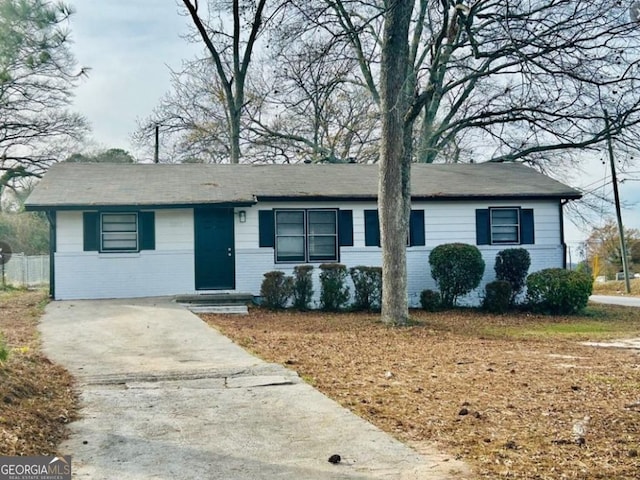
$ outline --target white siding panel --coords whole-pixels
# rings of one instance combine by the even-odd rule
[[[57,212],[57,251],[55,255],[55,294],[57,299],[122,298],[169,295],[183,293],[194,293],[193,212],[191,208],[178,210],[158,210],[155,215],[156,241],[156,250],[136,253],[103,253],[83,251],[83,212]]]
[[[159,210],[155,212],[156,246],[156,250],[163,251],[172,251],[176,250],[193,251],[194,245],[194,232],[193,209],[177,209],[173,210]]]
[[[76,211],[65,211],[56,213],[56,244],[57,252],[83,252],[83,216],[82,212]]]
[[[55,284],[56,299],[127,298],[172,295],[182,293],[192,293],[194,289],[194,274],[193,251],[145,251],[138,254],[99,254],[95,252],[71,253],[56,253]]]

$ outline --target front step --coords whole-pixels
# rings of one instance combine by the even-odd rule
[[[247,305],[253,303],[254,298],[252,294],[246,293],[206,293],[208,294],[180,295],[175,297],[175,302],[185,306],[191,311],[195,313],[247,314],[248,310]]]
[[[225,314],[229,314],[248,315],[248,307],[245,305],[204,305],[184,304],[190,311],[197,314],[200,313]]]
[[[205,293],[207,294],[184,295],[179,295],[174,298],[177,303],[205,305],[245,305],[253,303],[254,296],[249,293]]]

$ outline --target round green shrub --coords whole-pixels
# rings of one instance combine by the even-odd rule
[[[292,277],[285,277],[284,272],[278,271],[271,271],[264,274],[264,278],[262,283],[260,292],[264,305],[268,308],[276,310],[285,308],[292,294],[293,281]]]
[[[420,302],[423,310],[430,312],[434,312],[438,311],[441,307],[441,298],[439,292],[432,290],[428,289],[422,291],[420,295]]]
[[[495,280],[495,281],[488,283],[485,288],[485,295],[483,301],[483,308],[488,311],[494,313],[503,313],[507,312],[511,303],[512,295],[512,286],[508,281],[502,280]]]
[[[436,282],[440,291],[443,306],[448,307],[455,305],[457,299],[475,289],[479,285],[485,270],[485,263],[478,248],[472,245],[460,243],[438,245],[431,252],[429,258],[432,276]]]
[[[549,268],[530,274],[527,278],[526,284],[527,288],[527,300],[530,307],[537,312],[556,315],[571,314],[581,311],[587,304],[592,291],[592,281],[591,277],[582,272],[570,271],[558,268]]]
[[[494,269],[496,274],[496,279],[509,282],[511,286],[511,294],[510,303],[513,304],[516,298],[521,292],[525,286],[527,274],[531,263],[529,251],[523,248],[511,248],[500,251],[496,256]]]

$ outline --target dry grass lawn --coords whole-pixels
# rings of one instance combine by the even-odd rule
[[[593,288],[593,294],[602,295],[626,295],[626,287],[624,281],[609,281],[602,283],[594,283]],[[630,279],[631,295],[634,296],[640,296],[640,279],[635,279]]]
[[[73,389],[72,377],[67,371],[51,363],[40,351],[40,344],[37,329],[37,324],[43,308],[46,303],[46,294],[42,292],[10,291],[5,292],[0,290],[0,333],[9,351],[9,356],[5,363],[0,363],[0,455],[8,456],[19,455],[52,455],[57,453],[57,446],[66,434],[66,424],[76,416],[77,408],[77,399]]]
[[[415,325],[393,329],[378,322],[376,315],[275,312],[253,309],[248,316],[203,315],[208,322],[265,360],[284,364],[336,401],[394,436],[419,448],[422,442],[434,442],[442,450],[469,463],[478,479],[637,479],[640,475],[640,362],[639,352],[583,346],[578,341],[640,336],[640,310],[593,305],[582,317],[554,318],[521,314],[494,316],[467,310],[432,314],[415,311]],[[585,445],[579,445],[573,440],[572,425],[587,415],[591,417]]]

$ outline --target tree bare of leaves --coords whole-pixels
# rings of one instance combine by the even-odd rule
[[[165,95],[149,117],[139,124],[139,128],[134,134],[133,138],[140,146],[153,147],[155,126],[159,126],[159,157],[161,163],[227,163],[231,155],[230,129],[225,107],[224,93],[211,61],[207,59],[185,62],[182,71],[171,71],[171,90]],[[241,117],[241,135],[247,131]],[[243,142],[241,137],[239,148],[243,149]]]
[[[475,143],[476,148],[462,159],[541,162],[580,155],[585,148],[598,148],[606,136],[602,108],[607,108],[612,118],[612,132],[623,146],[632,148],[637,137],[640,105],[637,92],[640,31],[638,24],[631,21],[627,4],[616,0],[480,0],[473,2],[462,0],[415,0],[411,29],[408,35],[410,69],[415,81],[415,96],[411,109],[419,112],[416,160],[429,163],[442,159],[442,153],[464,135],[467,143]],[[360,2],[349,0],[319,0],[314,7],[299,5],[305,16],[314,18],[314,29],[321,25],[332,33],[337,41],[347,42],[359,63],[360,81],[370,89],[373,102],[379,102],[378,86],[372,80],[379,65],[383,13],[385,6],[379,1],[367,2],[367,9],[359,8]]]
[[[299,39],[294,45],[286,44],[272,60],[273,68],[262,69],[269,75],[258,84],[254,78],[253,83],[257,98],[249,103],[250,127],[254,134],[254,144],[260,149],[268,145],[273,149],[280,148],[284,150],[281,161],[294,163],[300,161],[339,163],[354,161],[369,163],[377,161],[378,155],[377,147],[379,138],[378,110],[376,105],[371,103],[367,91],[350,82],[355,64],[352,60],[336,55],[327,39],[314,36],[310,38]]]
[[[230,142],[230,163],[239,163],[241,156],[240,146],[241,120],[245,103],[245,87],[250,64],[256,43],[268,19],[265,15],[266,0],[258,0],[254,2],[243,0],[231,0],[231,2],[209,2],[205,17],[200,10],[199,0],[182,0],[201,39],[204,43],[214,65],[225,103]],[[231,33],[224,27],[230,23],[232,24]]]
[[[83,118],[66,110],[70,103],[72,92],[85,70],[77,69],[75,60],[69,50],[69,32],[64,28],[72,11],[68,6],[40,0],[0,0],[0,197],[4,188],[18,188],[21,179],[32,176],[40,176],[50,164],[58,160],[67,143],[81,139],[88,128]]]

